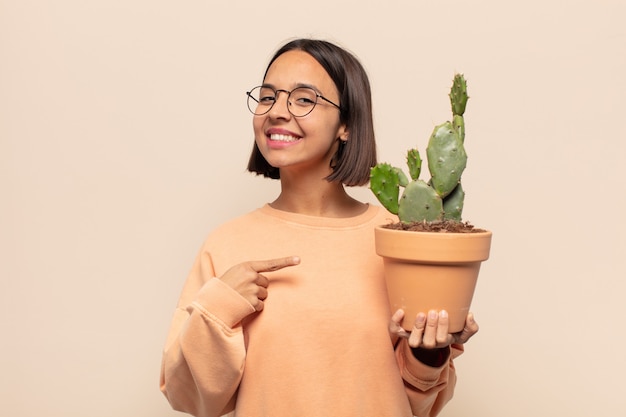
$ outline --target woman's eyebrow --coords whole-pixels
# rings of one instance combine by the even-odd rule
[[[298,88],[303,88],[303,87],[312,89],[319,93],[320,91],[317,87],[311,84],[305,83],[296,83],[293,88],[293,89]],[[270,83],[264,83],[260,86],[274,89],[275,90],[277,89],[275,85]]]

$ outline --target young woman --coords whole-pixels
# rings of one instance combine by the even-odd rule
[[[452,359],[462,353],[462,346],[479,328],[470,314],[463,332],[449,335],[446,311],[420,313],[410,334],[401,328],[402,309],[390,315],[380,257],[374,251],[373,227],[393,220],[384,209],[354,200],[343,187],[367,184],[370,168],[376,161],[369,80],[362,66],[353,55],[328,41],[301,39],[286,43],[270,61],[261,85],[248,92],[248,106],[253,113],[255,142],[248,170],[281,181],[281,192],[274,201],[215,230],[204,243],[182,291],[164,351],[160,386],[173,408],[196,416],[215,417],[231,412],[243,417],[368,416],[431,416],[437,414],[452,396],[456,378]]]

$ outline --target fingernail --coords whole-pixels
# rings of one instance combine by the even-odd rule
[[[448,316],[448,314],[446,310],[442,310],[439,314],[439,317],[442,318],[447,318]]]
[[[436,311],[432,310],[429,313],[429,318],[432,319],[436,319],[438,314]]]

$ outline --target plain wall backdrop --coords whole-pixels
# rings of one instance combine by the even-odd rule
[[[457,363],[460,377],[455,398],[441,415],[447,417],[609,416],[624,413],[626,285],[626,183],[623,171],[626,149],[626,4],[623,0],[431,1],[261,1],[257,2],[133,0],[0,0],[0,370],[0,415],[15,417],[177,417],[158,390],[161,351],[179,292],[202,241],[214,226],[274,199],[279,183],[250,175],[244,170],[252,143],[251,116],[245,106],[245,90],[259,83],[270,55],[292,37],[317,37],[337,42],[355,53],[366,67],[372,83],[379,159],[403,166],[406,148],[424,148],[433,127],[449,118],[448,90],[455,71],[465,73],[471,98],[466,112],[468,164],[463,184],[467,192],[464,218],[495,233],[490,261],[484,263],[472,308],[482,328]],[[357,198],[373,202],[367,187],[350,190]]]

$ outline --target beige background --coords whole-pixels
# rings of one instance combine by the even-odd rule
[[[626,149],[626,5],[622,0],[574,1],[528,0],[524,2],[484,1],[268,1],[258,2],[131,0],[0,0],[0,325],[0,414],[8,416],[88,417],[135,416],[176,416],[158,390],[160,352],[178,294],[200,244],[213,226],[271,200],[278,189],[275,182],[254,177],[244,171],[251,143],[251,117],[245,107],[244,91],[258,82],[273,50],[292,36],[313,36],[333,40],[356,52],[368,70],[373,88],[380,158],[400,165],[407,147],[424,147],[432,127],[448,118],[447,92],[454,70],[466,73],[471,97],[466,116],[469,165],[463,180],[468,194],[464,218],[494,231],[492,258],[484,264],[473,308],[482,328],[458,363],[460,377],[456,396],[443,416],[615,416],[624,411],[626,252],[626,183],[623,172]],[[355,196],[371,201],[368,188],[353,190]]]

